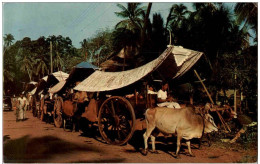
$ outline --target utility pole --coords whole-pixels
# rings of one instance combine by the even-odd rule
[[[52,56],[52,41],[50,41],[50,54],[51,68],[51,73],[53,73],[53,69]]]

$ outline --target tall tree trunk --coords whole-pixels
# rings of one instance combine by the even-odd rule
[[[150,12],[152,5],[152,3],[148,3],[148,7],[146,13],[144,21],[144,25],[142,29],[141,36],[141,47],[143,45],[146,37],[146,30],[148,22],[148,20]]]

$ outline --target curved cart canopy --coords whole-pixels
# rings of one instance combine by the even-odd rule
[[[51,88],[50,88],[48,92],[51,93],[55,93],[61,90],[65,84],[66,82],[67,81],[63,80],[61,81],[55,85]]]
[[[28,93],[32,94],[30,95],[34,95],[36,91],[37,87],[36,87]]]
[[[203,53],[201,52],[191,50],[178,46],[168,46],[168,48],[156,59],[140,67],[130,70],[119,72],[108,72],[96,71],[86,79],[79,84],[74,88],[75,90],[93,92],[105,91],[109,91],[125,87],[136,82],[137,81],[156,70],[162,76],[166,79],[173,79],[181,76],[191,68],[199,59]]]
[[[55,85],[61,81],[66,80],[68,78],[69,74],[66,73],[61,71],[56,71],[58,72],[55,72],[46,76],[39,81],[37,88],[35,93],[38,94],[39,92],[52,86]]]
[[[69,76],[70,75],[66,73],[61,71],[58,71],[53,73],[49,75],[48,76],[47,82],[49,85],[53,85],[55,82],[55,84],[61,81],[66,80]]]
[[[37,82],[32,81],[30,82],[25,85],[25,89],[24,90],[26,93],[31,91],[37,86]]]
[[[50,88],[49,92],[53,94],[58,92],[71,85],[77,82],[78,81],[82,81],[90,75],[96,70],[100,70],[99,69],[98,67],[91,64],[87,62],[81,62],[74,67],[66,80],[63,80],[61,81],[51,88]]]
[[[37,85],[36,90],[32,95],[37,94],[44,89],[47,83],[48,76],[47,76],[43,77],[43,78],[39,80]]]

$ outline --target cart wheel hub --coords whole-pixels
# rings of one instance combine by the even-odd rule
[[[116,127],[120,126],[119,125],[119,117],[117,115],[115,116],[114,117]]]

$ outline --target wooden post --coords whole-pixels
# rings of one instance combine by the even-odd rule
[[[170,35],[169,44],[169,45],[173,44],[171,42],[172,38],[171,31],[168,29]]]
[[[50,41],[50,54],[51,68],[51,73],[53,73],[53,69],[52,56],[52,41]]]
[[[212,104],[214,104],[213,100],[212,100],[211,96],[208,91],[206,87],[198,74],[196,70],[194,70],[195,73],[197,77],[201,83],[204,88],[204,89],[206,92]],[[225,122],[221,115],[220,115],[218,111],[216,111],[220,119],[220,120],[224,126],[224,127],[226,131],[225,125],[230,132],[231,132],[230,128],[229,127]]]

